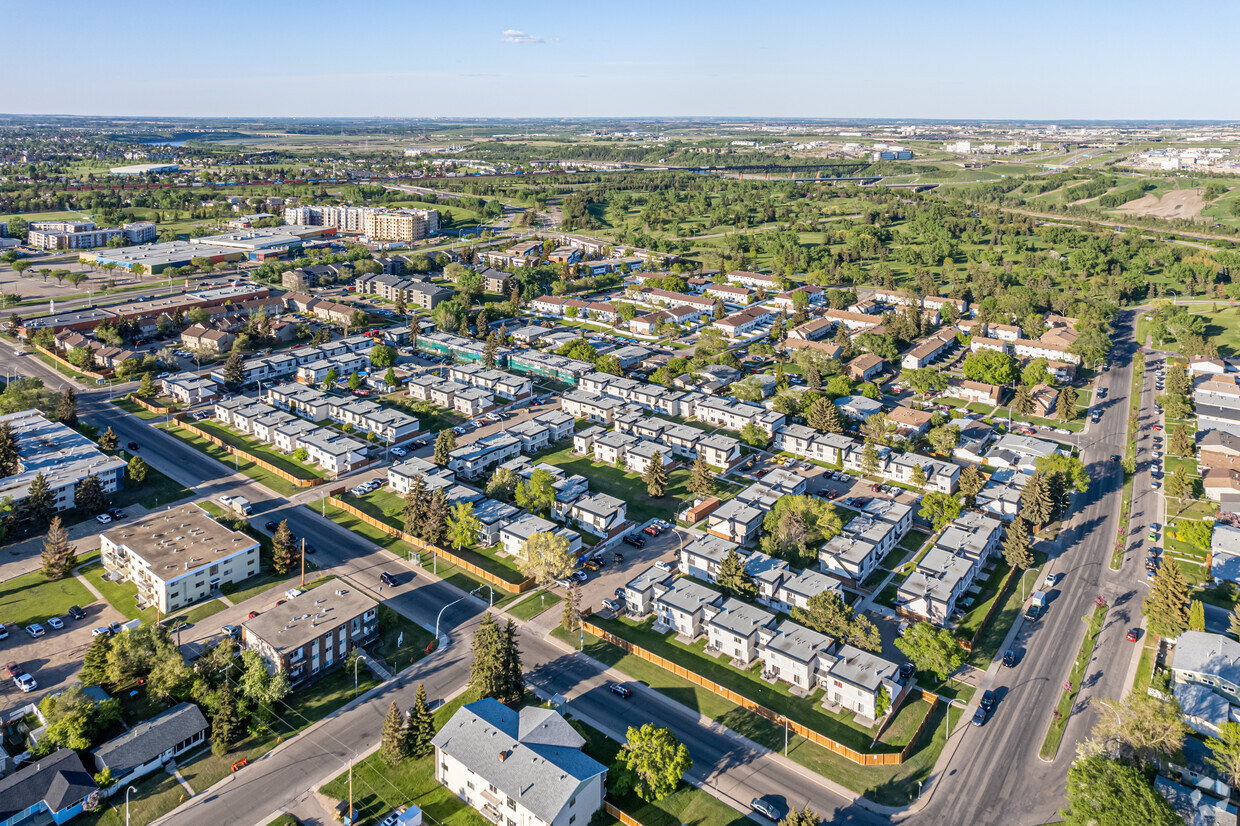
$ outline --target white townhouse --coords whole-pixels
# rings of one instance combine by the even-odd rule
[[[626,583],[624,596],[626,612],[630,617],[643,617],[650,613],[654,610],[654,589],[657,584],[665,586],[675,577],[673,573],[651,566]]]
[[[582,496],[568,503],[556,502],[553,510],[556,515],[595,536],[605,538],[610,537],[627,525],[626,504],[623,500],[603,493],[596,493]]]
[[[531,537],[540,533],[552,533],[563,537],[569,541],[569,552],[575,554],[580,550],[582,543],[580,535],[574,531],[565,527],[561,527],[546,519],[528,513],[523,516],[510,522],[499,530],[499,538],[502,549],[507,554],[522,560],[525,556],[526,544]]]
[[[752,604],[731,597],[720,605],[708,604],[703,607],[703,624],[708,640],[706,650],[707,654],[720,654],[730,657],[740,667],[748,667],[757,655],[760,630],[774,628],[776,624],[775,615]]]
[[[722,594],[688,578],[680,577],[667,584],[657,583],[653,585],[653,606],[661,624],[673,629],[678,635],[689,640],[696,640],[703,630],[704,612],[706,608],[720,605],[724,599]]]
[[[800,625],[790,620],[785,620],[774,628],[766,627],[760,630],[757,653],[763,664],[763,673],[806,691],[813,690],[817,685],[821,657],[829,652],[835,642],[834,638]]]

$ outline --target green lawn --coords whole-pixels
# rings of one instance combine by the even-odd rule
[[[201,603],[180,614],[176,614],[167,620],[163,620],[163,624],[173,627],[182,623],[193,624],[205,619],[229,607],[221,599],[212,599]]]
[[[507,613],[520,620],[527,621],[558,604],[563,599],[559,594],[544,590],[532,591],[519,602],[507,609]]]
[[[623,500],[627,505],[626,511],[629,519],[639,524],[653,518],[674,519],[676,509],[686,502],[691,502],[694,498],[686,488],[690,473],[683,467],[668,472],[668,484],[663,496],[656,499],[649,496],[644,482],[639,474],[626,472],[611,465],[602,464],[585,457],[573,454],[570,446],[538,457],[536,461],[544,462],[562,468],[569,474],[581,474],[591,480],[592,489],[604,491]]]
[[[979,668],[986,668],[995,657],[1013,623],[1021,612],[1025,596],[1034,590],[1041,580],[1042,568],[1047,560],[1046,552],[1034,551],[1035,562],[1033,567],[1022,573],[1025,585],[1022,593],[1020,576],[1013,577],[1006,593],[999,597],[1002,601],[978,636],[968,661]],[[999,564],[992,579],[998,576]]]
[[[187,794],[175,777],[163,771],[157,771],[132,783],[135,790],[129,797],[129,822],[126,817],[125,794],[119,794],[107,800],[98,812],[85,813],[72,821],[77,826],[125,826],[128,822],[147,824],[176,808]]]
[[[593,618],[595,623],[606,630],[729,688],[858,752],[897,752],[907,743],[920,720],[916,704],[904,704],[896,711],[896,718],[882,733],[877,744],[871,749],[878,727],[865,727],[848,712],[832,713],[821,706],[821,690],[803,699],[792,694],[783,682],[768,683],[760,678],[761,662],[746,670],[731,666],[727,657],[716,658],[705,652],[705,638],[689,645],[679,642],[673,632],[658,634],[651,629],[655,618],[649,618],[640,623],[626,618],[611,619]]]
[[[1052,717],[1050,726],[1039,753],[1042,758],[1051,759],[1057,752],[1073,706],[1103,623],[1107,606],[1096,606],[1093,612],[1082,619],[1088,621],[1088,627],[1069,678],[1068,689],[1061,692],[1061,696]]]
[[[416,400],[411,398],[406,392],[397,392],[383,397],[382,402],[387,406],[398,408],[418,418],[421,431],[427,431],[434,434],[460,424],[466,418],[455,412],[436,406],[427,401]]]
[[[34,622],[45,623],[49,617],[65,615],[72,605],[86,606],[96,601],[85,586],[71,575],[56,581],[49,580],[41,571],[35,571],[0,583],[0,617],[6,623],[18,627],[9,633],[17,633],[26,626]]]
[[[156,613],[154,607],[143,610],[137,609],[137,586],[131,582],[118,583],[103,578],[106,573],[101,562],[95,561],[80,568],[79,573],[93,585],[105,598],[110,605],[128,619],[142,619],[144,623],[154,622]]]
[[[199,421],[194,424],[199,428],[222,440],[227,444],[243,450],[267,462],[299,479],[309,480],[319,478],[325,478],[328,474],[320,468],[300,461],[277,450],[267,444],[211,421]]]
[[[164,429],[168,433],[185,442],[192,447],[226,465],[233,465],[236,470],[277,493],[290,497],[301,490],[277,475],[269,472],[250,461],[243,461],[226,450],[176,426]]]
[[[346,491],[340,498],[354,507],[396,529],[403,529],[403,517],[404,501],[403,497],[385,488],[357,497]],[[519,583],[525,580],[525,576],[509,557],[499,555],[500,546],[483,547],[475,546],[449,549],[452,553],[510,583]]]
[[[383,658],[391,670],[397,673],[426,655],[426,649],[433,639],[433,634],[388,606],[381,603],[378,607],[379,641],[371,647],[371,652]]]
[[[126,487],[110,495],[110,499],[113,506],[120,508],[135,504],[150,510],[194,496],[194,492],[147,464],[147,473],[142,485],[135,487]],[[128,462],[134,454],[122,451],[117,456]]]
[[[415,804],[422,809],[428,821],[439,826],[489,826],[489,821],[435,780],[433,755],[403,761],[395,766],[388,765],[379,750],[354,764],[352,773],[353,803],[359,814],[359,823],[370,823],[401,805]],[[345,771],[318,789],[321,794],[338,801],[345,801],[349,796],[349,772]],[[434,711],[436,729],[441,728],[457,710],[474,698],[469,692],[465,692]]]
[[[164,419],[167,414],[156,413],[148,410],[140,406],[127,397],[119,397],[112,400],[112,404],[127,412],[144,420]]]
[[[943,725],[945,706],[939,702],[932,711],[930,720],[907,760],[899,766],[863,767],[793,734],[788,739],[788,757],[809,770],[829,778],[874,801],[886,805],[906,805],[917,791],[917,782],[927,778],[944,744]],[[585,653],[599,661],[612,666],[665,695],[773,751],[783,752],[785,733],[783,727],[692,684],[657,666],[587,634],[585,638]],[[579,638],[558,628],[552,633],[577,648]],[[954,725],[962,712],[952,709]]]

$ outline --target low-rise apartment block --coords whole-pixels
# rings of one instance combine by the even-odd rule
[[[105,493],[111,493],[122,488],[126,463],[118,457],[105,455],[96,444],[72,429],[58,422],[49,421],[41,411],[32,409],[0,416],[0,425],[7,424],[12,428],[17,448],[17,469],[15,473],[0,480],[0,500],[10,496],[16,505],[26,499],[30,485],[38,475],[42,475],[49,489],[53,510],[58,512],[74,508],[78,483],[90,476],[97,476]]]
[[[342,664],[353,649],[368,644],[378,636],[378,604],[357,589],[334,579],[242,622],[242,643],[246,649],[258,652],[273,671],[286,673],[293,686],[299,686]]]

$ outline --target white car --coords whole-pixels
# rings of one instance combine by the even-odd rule
[[[96,521],[102,524],[107,524],[113,521],[113,518],[110,514],[104,513],[96,516]]]
[[[674,564],[663,560],[655,562],[655,567],[660,570],[666,572],[672,572],[675,568]]]
[[[393,447],[391,453],[398,457],[402,457],[406,456],[408,452],[405,448],[401,447]]]
[[[37,638],[45,635],[45,631],[41,625],[37,623],[32,624],[27,626],[25,630],[32,638]]]
[[[23,693],[28,693],[34,690],[39,686],[31,675],[24,673],[14,678],[15,683]]]
[[[64,628],[64,621],[59,617],[52,617],[47,620],[47,625],[54,630],[59,630]]]

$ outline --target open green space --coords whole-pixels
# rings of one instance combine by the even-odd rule
[[[147,421],[165,418],[167,414],[157,413],[148,410],[142,407],[127,397],[119,397],[112,400],[111,403],[116,406],[129,413]]]
[[[673,519],[677,510],[683,503],[692,501],[693,497],[686,488],[690,474],[686,468],[681,467],[668,472],[668,484],[662,497],[654,498],[649,495],[640,474],[626,472],[613,466],[596,462],[589,458],[574,454],[571,446],[538,456],[537,460],[562,468],[569,474],[580,474],[591,480],[592,489],[604,491],[623,500],[626,504],[626,512],[629,519],[639,524],[654,518]],[[729,494],[723,493],[720,498],[728,498]]]
[[[530,593],[519,602],[507,609],[506,613],[522,621],[527,621],[558,604],[562,601],[562,597],[557,593],[545,590],[538,590]]]
[[[968,661],[979,668],[986,668],[998,653],[999,649],[1012,625],[1021,612],[1025,598],[1036,588],[1041,580],[1042,570],[1048,558],[1046,552],[1034,550],[1035,561],[1033,566],[1012,579],[1004,594],[996,594],[991,601],[1000,600],[999,606],[978,635]],[[988,610],[990,604],[975,606],[974,611],[984,607]],[[965,616],[967,621],[973,612]],[[992,579],[996,578],[997,574],[992,574]],[[1003,568],[1002,564],[995,569]]]
[[[347,491],[339,498],[370,516],[398,530],[403,530],[403,518],[404,498],[386,488],[382,488],[357,498]],[[454,554],[466,561],[476,565],[508,582],[517,583],[524,581],[526,577],[509,557],[500,555],[500,546],[483,547],[475,543],[469,546],[448,549]]]
[[[793,734],[788,737],[788,757],[808,770],[832,779],[855,792],[883,805],[906,805],[918,791],[918,782],[926,780],[945,743],[944,726],[946,705],[938,702],[930,713],[930,719],[905,762],[897,766],[863,767]],[[613,667],[659,692],[775,752],[784,751],[785,732],[783,727],[692,684],[661,668],[624,651],[587,633],[584,639],[584,652],[596,660]],[[557,628],[552,634],[576,648],[579,636]],[[957,724],[962,712],[952,708],[952,725]]]
[[[460,424],[466,418],[455,412],[434,405],[428,401],[416,400],[409,397],[407,393],[397,392],[383,397],[382,401],[387,406],[398,408],[418,418],[421,431],[425,431],[434,434]]]
[[[320,468],[310,464],[301,462],[289,455],[284,454],[270,445],[214,422],[205,420],[194,423],[198,428],[222,440],[227,444],[243,450],[267,462],[299,479],[311,480],[317,478],[325,478],[328,474]]]
[[[247,460],[242,460],[224,449],[174,425],[166,428],[165,432],[183,441],[192,447],[226,465],[232,464],[234,469],[275,492],[289,497],[302,490],[277,475],[266,470]]]
[[[381,656],[395,674],[411,665],[426,654],[427,647],[433,640],[433,634],[387,605],[379,604],[378,609],[379,640],[369,648],[372,653]]]
[[[18,626],[9,633],[16,633],[31,623],[45,623],[48,618],[55,616],[64,616],[72,605],[84,606],[95,602],[95,598],[84,585],[71,575],[59,580],[49,580],[42,571],[34,571],[0,583],[0,617],[6,625]]]
[[[817,690],[805,698],[791,694],[790,687],[781,681],[769,683],[760,678],[762,666],[760,660],[748,669],[741,669],[731,665],[727,657],[714,658],[704,650],[707,642],[704,638],[690,644],[681,643],[671,631],[662,635],[652,630],[653,617],[640,622],[626,618],[609,619],[598,617],[593,622],[608,631],[707,678],[727,687],[856,751],[876,753],[898,751],[908,742],[920,721],[918,704],[903,704],[871,749],[880,726],[864,726],[849,712],[830,712],[821,705],[823,691]]]
[[[1052,759],[1057,752],[1090,659],[1107,610],[1107,605],[1095,606],[1094,612],[1081,618],[1089,623],[1070,675],[1066,689],[1061,692],[1061,696],[1055,709],[1052,714],[1050,725],[1039,752],[1040,756],[1046,759]]]

